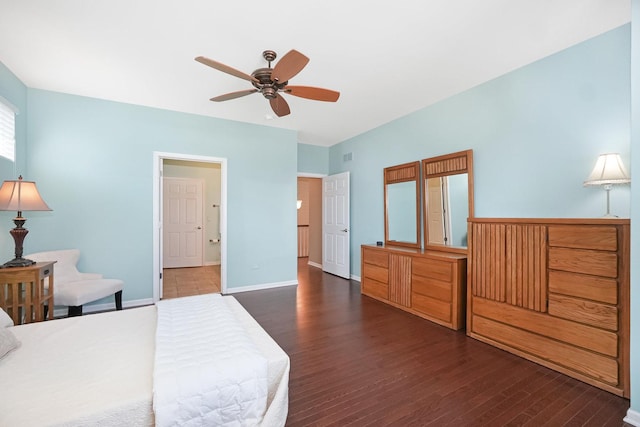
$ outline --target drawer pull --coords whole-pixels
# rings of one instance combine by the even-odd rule
[[[44,270],[44,272],[45,276],[47,273],[48,275],[50,271],[51,270],[48,269]]]

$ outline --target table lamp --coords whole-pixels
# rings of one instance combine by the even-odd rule
[[[15,242],[15,258],[0,266],[0,268],[30,266],[36,262],[23,258],[23,242],[29,230],[22,227],[26,221],[22,216],[22,211],[51,211],[38,192],[35,182],[31,181],[24,181],[21,175],[17,180],[5,180],[0,189],[0,211],[17,211],[17,215],[13,220],[16,227],[9,231]]]
[[[613,185],[617,185],[630,183],[630,178],[626,170],[619,154],[614,153],[601,154],[597,159],[595,167],[585,182],[583,186],[594,186],[596,185],[603,186],[606,192],[606,211],[605,218],[615,218],[617,216],[610,213],[610,191]]]

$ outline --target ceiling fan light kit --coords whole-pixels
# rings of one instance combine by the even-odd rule
[[[309,58],[294,49],[283,56],[272,69],[271,64],[277,57],[276,51],[264,50],[263,57],[268,63],[268,67],[256,69],[250,75],[221,63],[202,56],[196,57],[195,60],[203,64],[236,77],[249,81],[255,89],[250,89],[228,93],[211,98],[210,101],[219,102],[234,99],[259,92],[268,100],[273,111],[279,118],[290,114],[289,105],[279,93],[284,93],[303,98],[327,102],[336,102],[340,96],[339,92],[328,89],[308,86],[288,86],[289,80],[300,72],[309,62]]]

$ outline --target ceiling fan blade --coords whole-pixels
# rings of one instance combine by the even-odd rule
[[[276,94],[275,98],[270,99],[270,105],[274,112],[278,117],[282,117],[290,114],[290,108],[288,104],[284,98],[280,94]]]
[[[245,90],[233,92],[221,95],[210,99],[211,101],[218,102],[234,99],[248,95],[253,93],[258,92],[258,89],[248,89],[250,90]]]
[[[194,59],[203,64],[211,67],[218,70],[242,79],[250,81],[259,82],[256,78],[226,65],[202,56],[199,56]]]
[[[314,100],[330,102],[336,102],[340,96],[340,92],[322,88],[307,86],[286,86],[283,91],[288,94],[300,97]]]
[[[291,50],[281,58],[273,69],[271,76],[271,81],[277,81],[281,83],[284,83],[297,74],[304,68],[309,61],[309,58],[295,50]]]

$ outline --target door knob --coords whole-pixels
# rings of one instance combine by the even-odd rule
[[[199,230],[203,228],[200,226],[195,227]]]
[[[348,229],[344,228],[346,229],[340,230],[343,232],[348,232]]]

